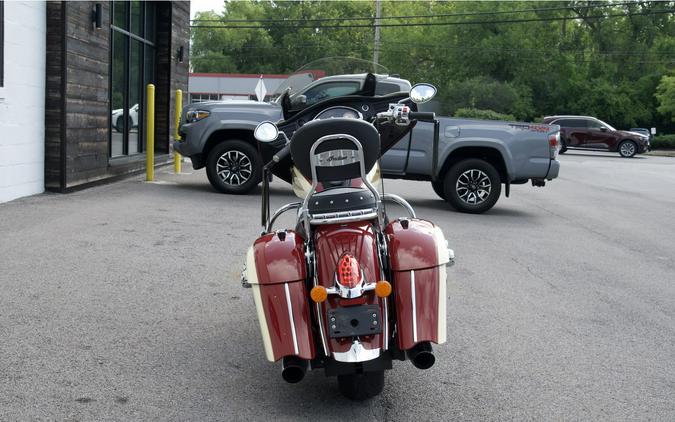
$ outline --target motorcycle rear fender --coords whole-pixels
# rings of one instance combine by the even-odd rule
[[[391,222],[385,230],[388,240],[388,247],[393,278],[392,282],[395,301],[398,333],[397,337],[399,348],[403,350],[410,349],[418,343],[428,341],[440,344],[446,342],[446,265],[449,261],[449,255],[445,239],[440,228],[427,221],[415,219],[407,219]]]
[[[277,233],[265,235],[256,240],[247,253],[246,277],[251,286],[267,360],[274,362],[286,356],[297,356],[303,359],[313,359],[315,355],[314,341],[311,328],[309,296],[305,285],[306,265],[302,240],[298,234],[292,231],[287,231],[280,237]]]

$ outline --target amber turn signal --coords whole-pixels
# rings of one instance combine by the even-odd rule
[[[388,281],[382,280],[383,281],[378,281],[375,288],[375,292],[378,297],[383,298],[387,297],[391,294],[392,290],[392,286],[391,285]]]
[[[311,289],[310,294],[311,299],[316,303],[320,303],[324,302],[327,298],[328,294],[326,289],[322,286],[316,286]]]

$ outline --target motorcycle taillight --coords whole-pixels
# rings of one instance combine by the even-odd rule
[[[337,280],[340,285],[346,288],[352,289],[360,285],[362,276],[358,261],[350,254],[343,254],[339,260],[336,272],[337,272]]]

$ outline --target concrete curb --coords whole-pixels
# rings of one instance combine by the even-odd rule
[[[654,151],[650,151],[644,155],[654,156],[671,157],[675,157],[675,150],[652,150]]]

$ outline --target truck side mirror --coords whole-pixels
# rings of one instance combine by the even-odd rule
[[[294,106],[303,105],[304,105],[307,103],[307,99],[306,95],[300,94],[300,95],[295,96],[292,102]]]

